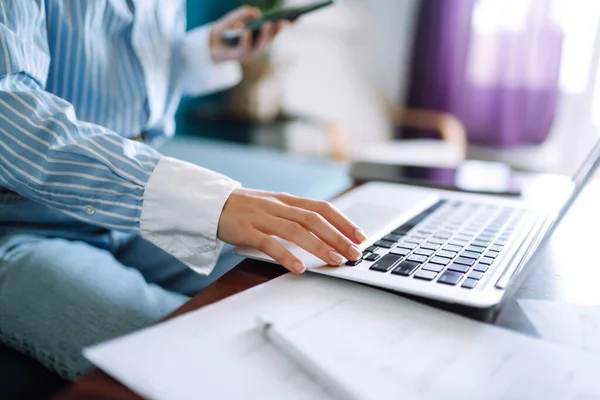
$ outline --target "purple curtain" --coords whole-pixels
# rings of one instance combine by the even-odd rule
[[[547,138],[554,119],[560,94],[559,85],[563,32],[552,16],[551,0],[523,0],[518,10],[503,10],[506,14],[483,8],[486,0],[422,0],[413,53],[412,74],[407,102],[407,107],[445,111],[456,115],[465,125],[470,143],[504,148],[527,144],[539,144]],[[487,5],[497,6],[504,1],[488,0]]]

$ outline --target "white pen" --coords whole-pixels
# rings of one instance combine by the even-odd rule
[[[349,388],[338,380],[317,361],[307,355],[302,349],[275,327],[273,322],[257,317],[257,323],[264,337],[282,352],[323,387],[327,391],[335,397],[341,400],[364,400],[363,398],[351,392]]]

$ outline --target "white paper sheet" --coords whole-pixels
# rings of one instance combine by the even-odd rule
[[[256,315],[267,315],[293,334],[294,341],[326,364],[339,380],[365,399],[561,399],[600,398],[600,361],[583,353],[567,351],[558,346],[463,318],[374,289],[349,282],[316,275],[295,276],[288,275],[174,320],[86,350],[85,354],[94,363],[145,397],[155,399],[313,399],[328,398],[327,394],[290,360],[267,342],[256,328]]]
[[[600,357],[600,307],[565,304],[547,301],[529,300],[519,300],[518,302],[521,308],[543,339],[561,345],[591,353]]]

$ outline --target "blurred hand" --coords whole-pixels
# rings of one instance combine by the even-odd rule
[[[299,274],[305,271],[303,263],[272,236],[276,236],[294,243],[322,260],[328,265],[337,266],[341,264],[344,257],[350,260],[358,260],[363,254],[356,245],[368,240],[362,231],[329,203],[300,198],[289,195],[244,189],[237,189],[231,195],[225,205],[219,221],[218,236],[222,241],[238,246],[249,246],[257,249],[268,255],[293,273]]]
[[[252,34],[249,30],[245,30],[237,46],[230,46],[225,44],[221,41],[221,37],[224,32],[230,29],[238,29],[243,28],[245,22],[256,19],[260,16],[260,11],[256,8],[248,6],[242,6],[227,14],[213,25],[210,40],[210,48],[213,61],[217,63],[227,61],[246,61],[255,57],[269,48],[278,33],[291,23],[288,21],[280,21],[276,23],[265,23],[262,27],[260,34],[255,44],[253,44]]]

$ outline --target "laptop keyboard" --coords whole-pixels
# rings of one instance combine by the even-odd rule
[[[401,277],[460,287],[468,290],[476,288],[500,256],[504,248],[514,235],[518,224],[525,211],[514,208],[492,205],[442,200],[382,238],[364,251],[363,258],[353,262],[349,261],[346,265],[355,266],[364,261],[374,262],[369,269],[374,273],[389,274]]]

